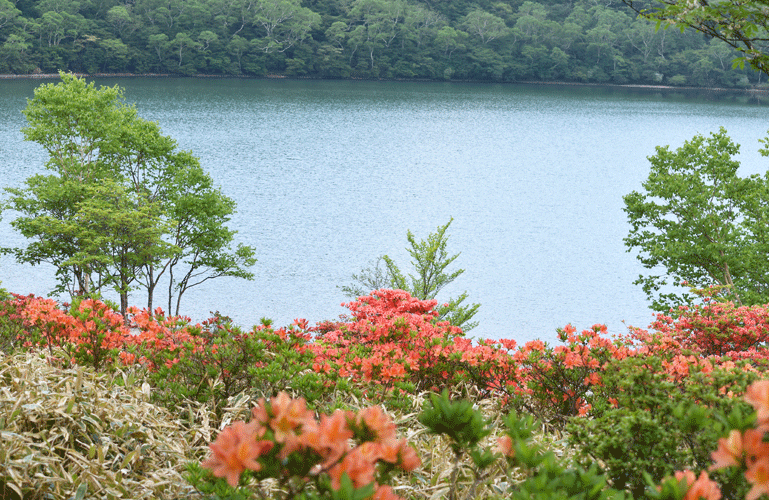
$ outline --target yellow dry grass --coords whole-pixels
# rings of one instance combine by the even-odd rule
[[[173,412],[150,403],[151,387],[142,379],[141,372],[119,371],[98,374],[84,367],[66,368],[52,365],[40,354],[24,353],[0,357],[0,498],[67,500],[71,498],[106,499],[178,499],[199,497],[184,479],[185,464],[205,458],[208,443],[214,439],[220,429],[236,420],[247,419],[255,401],[244,395],[230,399],[220,425],[213,426],[213,414],[206,406],[190,404]],[[410,410],[389,413],[397,425],[399,434],[414,444],[423,463],[415,472],[397,479],[393,489],[402,497],[416,499],[438,499],[447,497],[450,477],[456,462],[447,440],[430,435],[417,419],[426,394],[415,396]],[[519,470],[506,475],[501,463],[490,468],[483,484],[477,484],[469,460],[459,461],[459,498],[496,498],[505,490],[508,482],[523,479]],[[497,401],[485,400],[478,403],[481,410],[495,422],[494,431],[483,443],[491,448],[501,434],[501,413]],[[564,451],[565,447],[554,435],[543,435],[550,449]],[[344,403],[352,409],[368,406],[366,401],[348,400]]]

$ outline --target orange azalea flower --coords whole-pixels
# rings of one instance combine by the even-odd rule
[[[579,416],[583,416],[587,415],[592,408],[592,404],[584,404],[584,400],[581,405],[578,409],[578,414]]]
[[[602,383],[601,376],[596,372],[594,372],[584,378],[583,383],[586,385],[602,385]]]
[[[756,381],[748,387],[745,396],[745,400],[754,407],[757,413],[757,418],[760,423],[765,423],[769,418],[769,380]]]
[[[337,410],[330,417],[322,414],[320,424],[314,429],[302,434],[301,438],[303,443],[314,450],[323,457],[323,468],[328,467],[339,461],[342,457],[351,448],[347,441],[353,437],[353,432],[349,429],[347,424],[348,418],[352,418],[351,413]]]
[[[743,434],[742,439],[742,443],[744,451],[747,456],[747,461],[749,466],[760,458],[769,456],[769,443],[764,442],[764,433],[762,430],[754,429],[748,429]]]
[[[363,441],[375,441],[380,442],[396,438],[396,426],[379,406],[370,406],[358,412],[353,425],[356,437]]]
[[[727,437],[719,439],[717,451],[714,451],[711,456],[715,463],[710,468],[711,471],[732,466],[739,466],[742,460],[744,454],[742,433],[737,430],[731,430]]]
[[[403,438],[399,453],[399,458],[398,467],[407,472],[412,471],[421,465],[421,461],[414,448],[408,445],[405,439]]]
[[[275,443],[283,443],[290,437],[296,437],[295,430],[299,428],[306,432],[316,426],[314,414],[306,408],[306,402],[302,397],[294,400],[286,393],[282,391],[275,397],[270,399],[270,412],[272,416],[269,422],[269,426],[273,430]]]
[[[390,486],[385,485],[383,486],[379,486],[373,495],[372,500],[401,500],[401,498],[395,494]]]
[[[717,485],[714,481],[710,480],[706,472],[702,471],[698,479],[691,470],[686,471],[676,471],[675,476],[679,482],[685,479],[689,488],[683,500],[719,500],[721,497],[721,492]]]
[[[201,467],[212,469],[215,477],[225,477],[228,483],[233,487],[237,486],[240,476],[244,470],[248,469],[259,472],[261,466],[255,459],[272,448],[273,443],[266,441],[256,441],[253,425],[238,421],[224,429],[213,443],[209,445],[213,455],[201,463]]]
[[[373,443],[366,443],[354,449],[343,458],[341,462],[333,467],[329,471],[333,489],[339,489],[341,485],[341,479],[344,473],[348,475],[355,488],[360,488],[374,482],[376,455],[376,445]]]
[[[572,353],[566,355],[564,362],[564,366],[569,369],[583,365],[583,361],[579,355]]]
[[[515,451],[513,447],[513,443],[511,437],[506,435],[499,438],[497,442],[497,451],[498,451],[505,456],[511,458],[515,456]]]
[[[404,471],[412,471],[420,465],[421,461],[413,448],[409,446],[405,438],[400,440],[392,439],[378,444],[378,459],[396,465]]]
[[[765,494],[769,494],[769,457],[763,456],[750,466],[749,467],[745,474],[746,478],[753,486],[746,496],[746,500],[754,500]]]
[[[395,363],[390,366],[382,369],[381,373],[382,379],[388,381],[394,379],[398,379],[402,378],[406,375],[406,371],[402,364],[398,363]]]

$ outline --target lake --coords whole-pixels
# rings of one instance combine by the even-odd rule
[[[615,333],[624,333],[626,325],[647,326],[653,318],[641,289],[631,283],[643,269],[621,241],[628,231],[622,196],[639,187],[648,174],[648,160],[659,144],[677,147],[697,133],[707,134],[723,126],[741,147],[742,174],[765,172],[767,163],[756,151],[767,132],[766,105],[747,95],[654,89],[450,83],[137,78],[96,80],[100,84],[121,86],[142,117],[156,122],[185,149],[191,149],[224,192],[239,204],[230,226],[238,230],[237,240],[256,247],[255,280],[216,279],[186,293],[181,311],[199,321],[217,309],[247,327],[268,316],[281,326],[303,316],[311,322],[336,318],[347,310],[339,305],[348,300],[338,288],[383,253],[407,268],[407,230],[422,238],[452,218],[448,251],[462,253],[455,263],[467,271],[439,297],[445,299],[466,289],[472,302],[482,303],[471,337],[556,340],[555,329],[571,322],[578,330],[603,322]],[[0,81],[0,156],[4,186],[20,187],[24,179],[43,170],[43,149],[22,140],[23,108],[40,80]],[[7,257],[0,260],[0,281],[9,291],[46,295],[54,286],[54,268],[20,266]],[[9,227],[12,213],[5,213],[0,232],[6,246],[25,244]],[[132,302],[141,306],[145,299],[137,292]]]

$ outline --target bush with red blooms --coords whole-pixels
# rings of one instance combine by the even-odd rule
[[[409,383],[414,390],[435,389],[457,384],[464,374],[462,358],[465,349],[471,342],[463,342],[461,329],[446,322],[437,321],[436,300],[421,301],[400,290],[386,290],[382,289],[344,305],[349,308],[352,314],[348,321],[321,324],[316,330],[316,335],[310,347],[316,358],[312,368],[316,371],[390,388],[401,382]]]
[[[380,407],[374,406],[355,412],[338,410],[330,415],[321,415],[319,421],[307,407],[303,398],[293,399],[282,392],[268,401],[262,398],[252,412],[252,420],[247,423],[238,421],[226,427],[210,446],[211,454],[201,465],[216,477],[225,479],[230,488],[240,487],[241,498],[250,498],[249,493],[260,498],[318,498],[333,491],[346,490],[346,498],[369,498],[375,500],[395,500],[399,498],[387,483],[396,471],[411,471],[421,464],[415,451],[405,440],[396,438],[396,427]],[[193,467],[189,476],[190,482],[203,493],[214,493],[217,488],[216,483]],[[263,480],[270,478],[277,480],[269,494],[264,488]],[[234,493],[219,483],[219,497],[231,497]]]
[[[98,369],[115,363],[119,354],[128,341],[129,332],[124,323],[123,317],[101,301],[93,299],[77,299],[68,310],[63,310],[56,301],[33,296],[23,296],[15,295],[10,305],[5,308],[10,317],[17,319],[24,328],[18,339],[25,348],[46,348],[50,356],[54,357],[53,348],[63,349],[64,357],[63,362],[88,366]]]
[[[710,478],[707,471],[703,471],[698,475],[690,470],[677,471],[674,476],[665,480],[650,496],[660,500],[719,500],[723,498],[738,498],[748,500],[756,500],[769,494],[769,411],[769,380],[761,380],[749,385],[743,399],[752,406],[755,412],[740,418],[732,418],[732,426],[727,435],[719,439],[717,449],[711,453],[712,465],[707,469],[712,473],[717,471],[730,484],[719,487],[718,483]]]
[[[607,328],[603,325],[596,325],[579,333],[570,325],[558,330],[559,340],[564,343],[553,348],[539,340],[528,342],[510,354],[510,358],[506,363],[498,365],[498,376],[491,385],[499,391],[508,395],[513,406],[524,409],[543,421],[559,425],[571,416],[588,414],[592,406],[588,399],[595,389],[603,385],[602,370],[611,359],[624,359],[630,352],[627,346],[621,343],[615,343],[604,337]]]
[[[314,358],[307,345],[310,338],[305,321],[299,320],[287,328],[273,329],[264,325],[256,326],[248,332],[232,324],[230,319],[218,314],[201,324],[191,325],[185,320],[164,317],[160,311],[151,316],[145,311],[135,311],[132,320],[142,332],[134,338],[130,353],[125,355],[125,361],[139,362],[150,368],[149,377],[156,389],[153,393],[154,400],[173,408],[189,400],[209,404],[215,422],[219,421],[231,398],[244,394],[254,398],[268,396],[288,388],[301,392],[311,402],[321,399],[327,390],[326,378],[308,369]]]
[[[766,348],[769,341],[769,308],[765,305],[737,306],[731,302],[718,302],[706,298],[704,304],[692,307],[681,306],[675,316],[659,314],[650,326],[655,331],[651,332],[639,329],[633,329],[632,334],[635,339],[653,350],[664,350],[668,352],[681,352],[687,350],[703,356],[727,356],[731,358],[766,358],[769,352]]]

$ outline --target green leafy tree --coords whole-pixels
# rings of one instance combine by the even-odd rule
[[[685,0],[658,0],[650,6],[647,0],[623,0],[623,2],[644,17],[657,22],[657,27],[675,25],[683,30],[688,27],[725,42],[744,55],[735,61],[742,66],[747,61],[753,68],[769,75],[769,18],[764,1],[732,1],[710,2],[693,2]]]
[[[257,44],[265,53],[276,52],[284,52],[306,38],[313,28],[321,24],[321,19],[320,15],[307,8],[302,7],[300,0],[256,0],[253,2],[255,13],[253,24],[260,26],[264,33],[264,37],[258,40]]]
[[[468,33],[479,36],[483,44],[487,44],[496,39],[506,35],[508,30],[504,20],[493,14],[484,11],[480,9],[476,9],[465,16],[462,24]]]
[[[446,270],[460,254],[449,255],[446,248],[448,240],[447,230],[454,218],[419,242],[410,230],[406,233],[410,246],[407,250],[413,259],[411,263],[414,273],[405,275],[390,256],[384,255],[378,258],[373,268],[369,267],[352,276],[354,283],[340,288],[348,297],[355,298],[381,288],[400,289],[408,292],[413,296],[421,300],[434,300],[441,290],[465,272],[464,268],[448,273]],[[462,327],[466,332],[478,325],[470,320],[479,310],[480,304],[463,304],[467,297],[467,291],[443,304],[438,304],[439,320],[448,320],[451,324]]]
[[[667,147],[658,147],[656,155],[650,157],[651,171],[643,186],[644,192],[634,191],[623,198],[631,229],[624,241],[629,251],[638,250],[638,259],[651,273],[639,276],[635,283],[640,284],[653,303],[654,309],[664,311],[674,305],[688,302],[693,298],[680,291],[683,283],[699,288],[718,285],[727,287],[727,297],[741,304],[766,303],[769,299],[769,263],[766,259],[767,241],[766,223],[768,214],[765,207],[769,194],[766,180],[756,176],[743,178],[736,175],[740,164],[733,157],[739,150],[723,129],[706,137],[698,135],[673,152]]]
[[[213,278],[227,276],[251,279],[253,275],[245,269],[254,264],[253,248],[241,245],[231,250],[235,232],[225,227],[235,207],[234,202],[213,186],[213,181],[190,152],[177,151],[175,140],[161,134],[158,124],[139,118],[134,107],[124,104],[121,91],[117,86],[97,88],[74,76],[61,73],[62,83],[39,86],[24,112],[29,125],[23,130],[26,139],[39,143],[50,155],[45,167],[53,173],[35,175],[26,180],[24,188],[5,189],[11,195],[7,206],[20,214],[10,225],[31,241],[26,247],[9,249],[21,263],[55,265],[59,284],[53,292],[86,295],[100,292],[104,287],[111,286],[121,297],[121,313],[127,309],[129,291],[138,287],[148,291],[148,307],[152,309],[154,291],[167,270],[169,282],[169,309],[175,296],[177,314],[182,294],[191,287]]]
[[[126,316],[129,293],[135,287],[144,265],[178,254],[179,248],[163,240],[163,235],[174,229],[175,223],[163,217],[162,207],[158,201],[150,202],[135,192],[130,192],[112,179],[106,179],[100,183],[86,185],[85,195],[79,203],[74,219],[59,221],[78,243],[76,252],[64,264],[86,268],[99,276],[100,286],[108,285],[120,296],[120,313]]]

